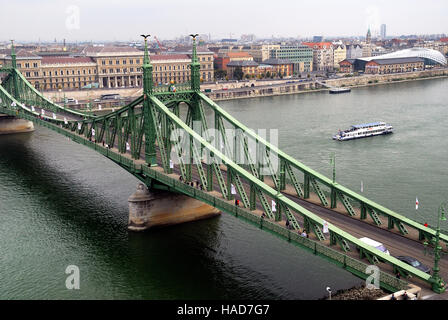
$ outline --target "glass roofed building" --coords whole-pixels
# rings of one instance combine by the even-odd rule
[[[434,65],[439,64],[445,66],[447,65],[447,60],[445,56],[439,51],[431,49],[425,48],[409,48],[411,49],[406,49],[386,54],[373,57],[359,58],[359,60],[369,61],[379,59],[405,58],[417,57],[424,59],[425,65]]]

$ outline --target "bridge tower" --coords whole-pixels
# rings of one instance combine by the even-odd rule
[[[197,55],[196,38],[199,34],[193,34],[189,35],[191,36],[193,40],[192,55],[191,72],[191,89],[194,91],[199,91],[200,89],[200,63],[199,63]]]
[[[156,142],[156,134],[155,129],[153,125],[152,113],[150,109],[152,106],[149,98],[153,93],[153,75],[152,77],[153,67],[150,61],[149,54],[148,50],[147,39],[150,35],[143,35],[145,44],[144,51],[144,56],[142,70],[143,68],[143,94],[144,100],[143,104],[144,122],[145,148],[145,159],[147,163],[151,166],[157,166],[156,151],[155,140]]]
[[[134,231],[142,231],[151,228],[171,225],[209,218],[219,215],[221,212],[217,209],[200,201],[185,195],[174,192],[167,187],[159,184],[155,181],[149,180],[146,185],[140,184],[137,187],[137,191],[129,197],[128,201],[129,205],[129,220],[128,229]],[[145,159],[147,164],[152,167],[158,166],[156,155],[156,129],[154,125],[158,120],[153,118],[153,113],[151,109],[156,107],[152,105],[151,97],[154,96],[153,85],[153,67],[150,62],[150,58],[148,50],[147,39],[150,35],[142,35],[145,41],[143,65],[143,102],[144,124],[145,146]],[[198,35],[193,35],[193,50],[191,68],[191,88],[195,93],[200,91],[200,65],[197,58],[195,37]],[[189,102],[190,110],[192,114],[192,128],[200,134],[202,134],[201,116],[201,101],[196,93]],[[191,167],[194,159],[190,159],[190,164],[186,165],[187,173],[187,181],[192,181],[192,172]],[[168,126],[166,117],[160,119],[166,135]],[[170,151],[167,150],[167,156],[169,160]],[[163,139],[168,139],[171,137],[167,136]],[[193,144],[193,138],[189,142]],[[192,152],[190,154],[192,158]]]
[[[6,115],[0,114],[0,134],[10,134],[19,133],[30,132],[34,131],[34,127],[33,122],[22,119]],[[17,67],[15,49],[13,40],[11,40],[11,67],[9,71],[12,81],[11,92],[13,96],[17,98],[19,95],[18,79],[16,71]]]
[[[190,66],[191,90],[195,92],[190,103],[190,110],[192,118],[191,128],[202,137],[203,130],[206,130],[202,126],[202,115],[200,110],[201,106],[201,102],[198,94],[200,90],[200,64],[197,55],[196,38],[199,34],[189,34],[192,38],[192,60]],[[191,180],[191,164],[194,162],[192,153],[190,153],[190,162],[186,169],[187,169],[187,179]],[[193,139],[192,141],[189,143],[193,143]],[[192,150],[192,147],[189,148]]]
[[[15,70],[12,70],[13,86],[12,90],[13,92],[14,97],[18,97],[19,93],[18,90],[18,81],[16,72],[15,72],[17,68],[16,57],[15,49],[14,44],[14,40],[11,40],[11,62],[12,68]]]

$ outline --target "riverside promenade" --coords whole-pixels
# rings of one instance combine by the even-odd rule
[[[443,77],[448,77],[448,68],[437,68],[435,69],[411,72],[376,75],[364,75],[345,77],[341,77],[333,79],[322,79],[318,80],[305,78],[299,79],[284,79],[235,81],[201,84],[201,91],[212,90],[204,93],[213,100],[219,101],[228,100],[261,97],[303,93],[324,90],[329,90],[317,82],[322,82],[331,87],[354,87],[371,86],[397,82],[421,80]],[[93,101],[104,94],[119,94],[125,98],[134,98],[142,94],[142,88],[111,88],[107,89],[101,89],[70,91],[63,92],[51,91],[43,92],[44,96],[54,101],[61,101],[64,97],[69,97],[78,100],[79,104],[85,104],[90,101],[94,110],[97,104],[104,104],[104,102]]]

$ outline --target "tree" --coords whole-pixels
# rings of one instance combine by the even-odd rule
[[[270,78],[271,76],[271,72],[269,71],[267,71],[266,76],[266,78]]]
[[[245,77],[247,79],[249,79],[251,76],[252,75],[246,74]]]
[[[236,67],[234,71],[233,76],[236,80],[242,80],[242,79],[244,75],[244,74],[241,67]]]
[[[215,79],[224,79],[227,75],[227,71],[225,70],[216,70],[214,74],[215,75]]]

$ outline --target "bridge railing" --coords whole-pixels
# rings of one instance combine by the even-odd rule
[[[323,257],[329,261],[345,269],[359,277],[366,279],[372,274],[366,272],[369,265],[350,257],[345,254],[330,248],[318,242],[299,235],[295,232],[285,228],[272,221],[266,220],[244,208],[234,205],[225,199],[214,197],[205,191],[195,188],[184,182],[175,179],[163,173],[146,166],[143,166],[142,172],[153,179],[161,182],[177,191],[179,191],[186,195],[200,200],[222,211],[229,213],[279,237],[295,245],[297,245],[315,254]],[[380,286],[385,289],[392,292],[408,288],[408,282],[398,279],[394,276],[380,270]]]
[[[162,85],[156,86],[153,87],[153,91],[154,93],[167,92],[176,92],[184,90],[188,90],[191,89],[191,83],[190,81],[186,81],[186,82],[170,84],[166,85]]]
[[[44,107],[55,112],[63,112],[74,115],[79,117],[88,118],[94,118],[94,116],[67,108],[65,108],[51,101],[42,94],[25,78],[21,72],[14,68],[13,72],[18,79],[17,85],[19,86],[18,90],[20,91],[20,99],[16,99],[31,105],[35,105],[40,107]],[[10,77],[8,83],[4,85],[12,86],[15,84],[11,83],[14,77]],[[11,93],[11,89],[8,91]]]

